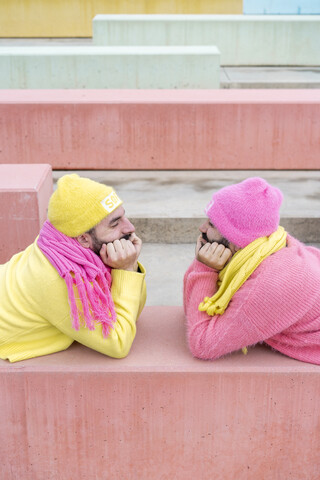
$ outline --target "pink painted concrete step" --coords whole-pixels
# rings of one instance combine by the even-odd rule
[[[318,169],[320,165],[320,90],[144,90],[0,90],[0,163],[26,163],[47,162],[55,169],[261,169]]]
[[[246,357],[240,351],[215,362],[197,360],[191,357],[186,346],[183,311],[181,307],[146,307],[138,322],[137,336],[129,356],[122,360],[112,359],[74,343],[66,352],[12,364],[0,360],[0,421],[3,439],[0,451],[0,464],[3,478],[31,480],[47,478],[61,480],[86,479],[131,480],[170,479],[181,480],[243,479],[250,480],[268,480],[292,478],[302,480],[317,479],[320,469],[319,403],[320,391],[320,367],[296,361],[281,355],[261,345],[250,349]]]
[[[46,164],[21,164],[17,165],[11,164],[0,165],[0,229],[1,233],[0,246],[0,265],[9,260],[12,255],[21,251],[34,241],[42,225],[46,219],[46,215],[49,198],[53,190],[53,186],[51,166]]]

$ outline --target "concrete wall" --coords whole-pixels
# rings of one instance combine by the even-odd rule
[[[320,389],[320,371],[318,366],[295,361],[261,346],[249,349],[247,357],[238,352],[214,362],[193,359],[186,346],[183,311],[181,307],[157,307],[146,307],[138,322],[137,336],[129,357],[121,360],[111,359],[77,344],[72,345],[67,351],[10,365],[0,360],[0,418],[3,442],[0,451],[1,474],[3,479],[18,480],[122,479],[129,480],[172,479],[179,480],[246,479],[281,480],[291,478],[295,480],[317,480],[320,469],[319,403]]]
[[[90,37],[92,33],[91,23],[94,16],[99,13],[120,14],[156,14],[160,13],[179,14],[233,14],[242,13],[242,0],[66,0],[0,0],[0,36],[5,37]]]
[[[7,262],[13,255],[23,250],[34,241],[47,217],[47,210],[48,202],[53,190],[53,185],[51,169],[50,165],[41,164],[27,165],[2,164],[0,167],[0,229],[1,233],[0,246],[0,264]]]
[[[0,163],[49,163],[56,169],[179,169],[319,169],[320,155],[320,90],[192,90],[149,91],[111,90],[107,91],[1,90],[0,95]]]
[[[219,88],[220,80],[220,53],[215,46],[141,47],[65,46],[21,46],[19,47],[0,47],[0,88],[33,89],[45,88],[76,89],[86,89],[125,88],[130,89],[149,88],[153,89]]]
[[[235,15],[214,15],[190,16],[182,15],[174,16],[170,15],[110,16],[98,15],[93,21],[93,39],[96,44],[105,45],[216,45],[221,53],[221,65],[269,65],[273,66],[282,65],[320,65],[320,16],[271,16],[257,15],[253,16]]]

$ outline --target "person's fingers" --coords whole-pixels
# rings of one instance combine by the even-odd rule
[[[140,242],[142,243],[141,239],[137,236],[135,232],[133,232],[130,237],[130,241],[134,244],[140,243]]]
[[[116,252],[114,243],[110,242],[111,243],[106,244],[106,254],[110,257],[114,257]]]
[[[201,240],[202,236],[201,238],[201,234],[197,239],[196,246],[196,254],[197,256],[200,250],[203,246],[203,244]]]
[[[221,256],[225,250],[225,247],[223,245],[219,244],[217,244],[215,250],[215,254]]]
[[[225,248],[225,249],[220,258],[221,258],[221,262],[225,265],[230,258],[231,258],[232,254],[231,250],[227,248]]]
[[[130,240],[131,240],[132,244],[133,244],[134,248],[138,255],[140,253],[142,246],[142,240],[134,233],[133,233]]]
[[[101,248],[99,253],[101,258],[104,263],[108,262],[107,261],[107,245],[105,244],[103,244]]]
[[[208,245],[208,250],[210,250],[210,255],[216,254],[215,253],[218,248],[219,246],[220,245],[216,242],[211,243],[213,244],[205,244]]]
[[[126,250],[127,250],[127,244],[129,241],[125,239],[120,239],[120,243],[123,249]]]
[[[112,243],[113,247],[116,253],[117,252],[118,252],[122,250],[123,248],[120,240],[114,240]],[[109,246],[109,243],[108,244]]]

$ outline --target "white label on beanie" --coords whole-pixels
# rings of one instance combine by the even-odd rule
[[[102,205],[108,213],[110,213],[122,203],[118,196],[117,195],[113,190],[108,196],[104,198],[101,202]]]

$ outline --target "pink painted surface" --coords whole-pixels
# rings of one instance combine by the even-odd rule
[[[0,163],[25,163],[48,162],[56,169],[315,169],[320,168],[320,90],[94,90],[1,90],[0,95]]]
[[[135,480],[165,479],[186,480],[238,479],[255,480],[284,479],[315,480],[319,478],[320,465],[319,408],[320,384],[320,367],[289,359],[261,345],[249,350],[249,354],[236,353],[214,362],[201,361],[191,357],[185,343],[184,319],[182,307],[146,307],[139,321],[137,336],[129,356],[122,360],[112,359],[74,343],[67,351],[10,365],[0,360],[0,416],[2,439],[0,453],[1,474],[3,478],[31,480],[37,479],[64,480],[82,479]]]
[[[46,218],[48,202],[53,189],[52,175],[51,166],[46,164],[21,164],[17,165],[11,164],[4,164],[0,166],[0,229],[1,233],[0,246],[0,264],[4,263],[10,259],[12,255],[21,251],[33,242]]]

